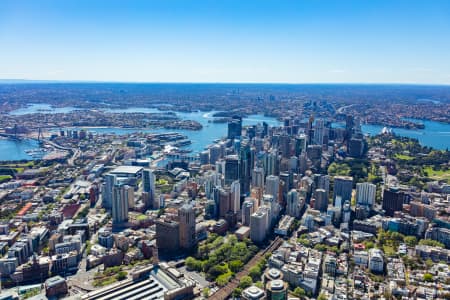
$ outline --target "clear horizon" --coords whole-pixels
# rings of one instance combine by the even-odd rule
[[[429,1],[407,0],[291,1],[221,1],[203,0],[188,2],[180,0],[160,1],[128,1],[125,6],[122,1],[30,1],[0,1],[0,77],[4,80],[29,80],[81,82],[154,83],[343,84],[399,84],[450,85],[450,39],[444,37],[450,36],[450,2],[443,0]]]
[[[0,78],[0,84],[18,84],[22,83],[24,84],[31,83],[42,84],[51,83],[96,84],[203,84],[208,85],[206,84],[241,85],[313,85],[350,85],[385,86],[440,86],[445,87],[450,86],[450,83],[412,83],[404,82],[406,83],[386,82],[242,82],[214,82],[216,81],[204,82],[199,81],[197,82],[182,81],[178,82],[172,81],[116,81],[86,80],[65,80],[63,79],[59,80],[37,79],[23,79],[19,78],[15,79],[11,78]]]

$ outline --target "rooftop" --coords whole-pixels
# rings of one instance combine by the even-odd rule
[[[120,166],[109,172],[112,174],[124,174],[135,175],[143,170],[143,167],[135,166]]]

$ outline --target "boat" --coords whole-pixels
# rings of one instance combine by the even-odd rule
[[[189,141],[191,140],[186,139],[178,141],[173,144],[174,146],[179,147],[190,145],[193,142]]]

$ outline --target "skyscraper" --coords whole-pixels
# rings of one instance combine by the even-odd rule
[[[314,117],[315,116],[311,115],[308,121],[306,130],[307,136],[307,140],[308,144],[312,144],[313,142],[314,135],[314,131],[312,127],[314,121]]]
[[[264,241],[266,237],[269,227],[269,222],[268,208],[264,207],[260,207],[256,212],[251,215],[250,224],[250,238],[253,242],[258,243],[260,243]]]
[[[305,134],[301,134],[295,138],[295,146],[294,148],[295,152],[295,156],[299,156],[302,152],[306,150],[306,136]]]
[[[196,241],[195,232],[196,223],[195,216],[195,212],[193,206],[190,204],[185,204],[180,207],[178,211],[179,223],[179,227],[180,247],[187,250],[191,249],[195,245]]]
[[[279,171],[279,159],[278,155],[276,151],[272,151],[266,155],[266,158],[264,164],[266,175],[277,175]]]
[[[144,169],[143,172],[143,176],[142,180],[143,186],[143,191],[149,194],[149,202],[152,203],[152,209],[159,209],[159,206],[155,208],[155,176],[152,170],[148,169]]]
[[[201,165],[205,165],[210,163],[210,154],[209,156],[210,152],[209,149],[201,152],[200,151],[199,157],[200,159],[200,163]]]
[[[280,180],[284,183],[283,190],[284,195],[286,195],[293,187],[293,180],[294,178],[292,173],[288,172],[281,172],[279,176]]]
[[[351,201],[352,196],[353,182],[353,177],[347,176],[335,176],[334,179],[333,200],[334,202],[339,195],[342,199],[342,204],[347,200]]]
[[[246,200],[243,202],[242,209],[242,224],[245,226],[249,226],[250,224],[250,218],[254,211],[254,202],[250,200]]]
[[[218,194],[219,200],[218,204],[219,208],[219,217],[225,217],[228,211],[230,211],[231,207],[231,190],[229,186],[228,186],[221,188],[223,187],[218,188]]]
[[[293,157],[289,158],[288,167],[288,171],[292,173],[297,173],[298,171],[299,161],[297,157],[295,156],[291,156]]]
[[[308,168],[308,160],[306,152],[305,151],[301,153],[299,157],[299,173],[304,175]]]
[[[325,124],[323,119],[318,119],[317,121],[316,119],[314,130],[314,144],[319,145],[323,145],[324,138],[325,132]]]
[[[326,212],[328,207],[328,196],[325,190],[323,189],[316,189],[314,193],[315,201],[314,205],[314,209],[318,210],[322,212]]]
[[[116,176],[113,174],[107,174],[105,177],[105,182],[103,186],[102,193],[102,206],[107,209],[111,209],[112,207],[113,190],[116,180]]]
[[[346,134],[346,140],[349,141],[351,139],[353,130],[354,122],[354,117],[351,115],[347,115],[346,118],[346,128],[345,126]]]
[[[407,203],[407,197],[404,193],[393,187],[389,188],[391,189],[385,189],[383,193],[382,209],[386,211],[385,212],[387,216],[393,216],[395,211],[401,211],[403,207],[403,204]]]
[[[327,195],[329,194],[330,178],[330,176],[329,175],[319,174],[315,174],[314,178],[316,186],[316,188],[320,189],[324,189],[326,191]]]
[[[242,128],[242,118],[238,116],[233,116],[231,121],[228,124],[228,136],[227,134],[228,139],[234,139],[241,136]]]
[[[269,127],[267,123],[265,122],[263,122],[263,136],[267,136],[269,133]]]
[[[268,211],[269,221],[269,225],[271,229],[274,225],[275,225],[279,215],[280,211],[280,206],[278,202],[274,198],[271,194],[267,194],[263,195],[263,206],[267,207]]]
[[[266,181],[265,194],[269,194],[273,196],[274,199],[277,203],[279,200],[280,184],[280,180],[278,176],[272,175],[270,175],[266,177]]]
[[[239,159],[237,155],[227,155],[225,159],[225,185],[230,185],[233,181],[238,180],[239,180],[240,174],[240,168]]]
[[[239,212],[240,210],[240,198],[241,194],[240,189],[240,185],[239,181],[233,181],[230,187],[231,193],[231,197],[230,210],[235,213]]]
[[[343,205],[342,214],[342,222],[345,223],[349,223],[351,218],[351,206],[350,201],[347,200]]]
[[[287,196],[286,213],[286,214],[293,217],[297,218],[300,217],[301,206],[300,206],[298,190],[292,189],[288,192]]]
[[[280,136],[279,143],[279,148],[281,152],[282,157],[284,158],[288,158],[291,156],[290,141],[290,136],[284,134]]]
[[[358,138],[352,137],[348,142],[348,153],[350,157],[360,158],[363,154],[364,150],[364,141],[362,138]]]
[[[241,193],[247,195],[250,191],[250,185],[252,174],[253,167],[254,163],[254,149],[251,148],[248,140],[244,140],[241,145],[239,153],[240,172],[239,177],[240,182],[241,186]]]
[[[165,254],[165,253],[172,254],[179,251],[180,245],[180,227],[178,222],[165,220],[159,220],[159,219],[155,221],[156,227],[156,240],[157,248],[164,251],[158,251],[158,253]]]
[[[255,151],[258,152],[263,151],[264,149],[264,139],[259,137],[256,137],[252,140],[254,141]]]
[[[375,202],[376,192],[376,186],[377,185],[366,182],[367,183],[357,183],[356,186],[356,201],[358,205],[362,205],[368,207],[368,208],[372,208]]]
[[[219,160],[221,157],[221,148],[219,145],[215,144],[208,150],[210,151],[209,156],[210,160],[210,164],[214,165],[218,159]]]
[[[116,184],[113,188],[112,211],[112,218],[114,224],[118,224],[123,223],[128,221],[128,213],[129,205],[130,191],[132,191],[132,188],[126,185]]]
[[[264,173],[264,169],[260,167],[256,167],[253,169],[252,180],[252,186],[255,187],[263,188],[264,186],[264,177],[265,179]]]

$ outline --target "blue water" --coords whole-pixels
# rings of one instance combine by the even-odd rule
[[[418,139],[421,144],[422,145],[431,147],[435,149],[439,149],[444,150],[448,148],[450,149],[450,124],[426,120],[412,119],[408,118],[407,120],[419,123],[419,122],[425,124],[425,129],[410,130],[402,128],[392,128],[393,132],[397,135],[402,136]],[[361,127],[363,133],[371,135],[378,135],[385,126],[377,125],[363,124]],[[345,123],[333,123],[331,127],[345,127]]]
[[[208,121],[213,120],[212,115],[216,112],[175,112],[181,118],[195,120],[203,125],[203,129],[198,131],[182,130],[152,129],[141,130],[137,129],[111,128],[89,128],[88,131],[99,133],[107,133],[126,134],[138,131],[141,132],[157,133],[166,132],[178,132],[188,137],[193,143],[182,148],[197,152],[201,151],[215,140],[226,135],[227,131],[227,123],[209,123]],[[430,146],[436,149],[443,149],[450,148],[450,124],[424,120],[416,120],[412,119],[412,121],[422,122],[426,128],[422,130],[410,130],[399,128],[394,128],[393,131],[398,135],[410,137],[418,139],[422,145]],[[37,148],[38,144],[33,141],[22,141],[0,140],[0,160],[11,160],[32,159],[32,157],[25,153],[25,150]],[[16,110],[13,114],[25,114],[37,112],[41,109],[51,109],[50,113],[63,112],[69,112],[75,108],[51,108],[51,106],[44,104],[33,104],[24,109]],[[244,125],[251,125],[265,122],[272,126],[278,126],[282,124],[274,118],[258,115],[251,115],[242,120]],[[132,112],[155,113],[161,112],[154,108],[128,108],[126,109],[112,109],[107,111],[119,113],[122,112]],[[379,125],[362,125],[362,131],[367,134],[375,135],[381,132],[383,126]],[[336,123],[332,126],[340,126],[340,123]]]
[[[441,149],[443,150],[449,148],[450,150],[450,124],[443,123],[425,120],[408,119],[410,120],[423,123],[425,125],[425,129],[410,130],[402,128],[394,128],[392,129],[395,134],[399,135],[418,139],[422,145],[431,147],[437,149]],[[362,125],[362,131],[367,134],[374,135],[378,134],[384,126],[378,125]]]
[[[157,133],[170,132],[178,132],[188,137],[192,143],[182,148],[191,150],[195,153],[203,150],[216,139],[226,136],[227,132],[227,123],[219,123],[207,122],[213,119],[212,115],[216,112],[175,112],[181,119],[188,119],[195,120],[203,125],[203,129],[198,131],[187,130],[149,129],[142,130],[138,129],[112,128],[86,128],[87,131],[98,133],[105,133],[126,134],[137,132]],[[39,147],[36,142],[28,141],[29,145],[21,145],[25,142],[17,142],[9,140],[0,140],[0,160],[9,160],[32,159],[32,157],[26,154],[25,150]],[[275,119],[270,117],[266,117],[262,115],[251,115],[243,119],[243,125],[252,125],[265,122],[272,126],[278,126],[282,124]],[[118,113],[123,112],[139,112],[150,113],[161,112],[152,108],[130,108],[126,109],[120,109],[106,110]],[[30,110],[22,110],[22,114],[30,113],[36,109],[34,105]],[[16,142],[20,145],[15,146]],[[76,129],[83,129],[81,127]],[[25,109],[30,109],[29,107]]]
[[[198,131],[187,130],[163,129],[147,129],[143,130],[139,129],[117,128],[86,128],[87,131],[98,133],[105,133],[126,134],[137,132],[157,133],[170,132],[178,132],[188,137],[192,143],[182,148],[184,149],[188,149],[194,152],[199,152],[203,150],[216,139],[226,136],[227,132],[227,123],[219,123],[207,122],[213,119],[212,115],[216,112],[199,112],[183,113],[177,112],[176,114],[181,118],[195,120],[203,125],[203,129]],[[264,122],[268,123],[271,126],[280,126],[281,122],[273,118],[260,115],[249,115],[248,118],[243,118],[243,125],[252,125]],[[143,112],[150,112],[142,109],[138,109]],[[123,110],[116,110],[116,112],[123,112]]]
[[[54,107],[49,104],[43,104],[34,103],[30,104],[26,107],[15,110],[10,112],[11,115],[21,115],[37,113],[45,113],[49,114],[56,113],[67,113],[76,110],[76,108],[72,107]]]
[[[37,141],[33,140],[25,140],[17,141],[2,139],[0,139],[0,160],[32,160],[33,158],[25,152],[26,150],[35,149],[39,147]]]

